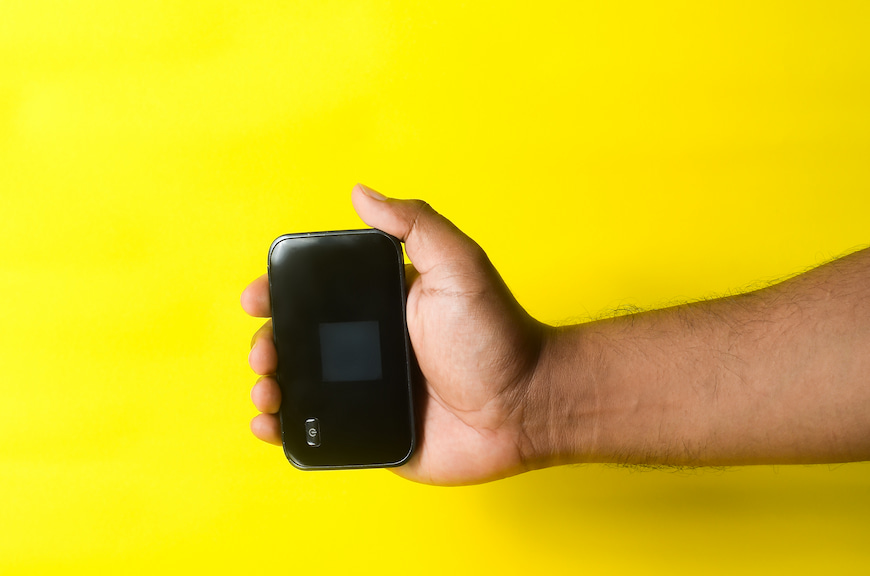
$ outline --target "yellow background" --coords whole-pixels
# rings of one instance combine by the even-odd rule
[[[289,466],[280,449],[257,442],[248,432],[254,376],[246,363],[250,335],[260,323],[242,314],[237,298],[247,282],[265,271],[267,246],[282,232],[361,227],[348,198],[357,180],[396,197],[423,197],[483,245],[522,304],[541,320],[567,323],[628,306],[651,307],[754,287],[867,244],[870,203],[870,5],[865,2],[649,2],[226,2],[1,0],[0,5],[0,569],[3,574],[78,573],[470,573],[855,573],[867,571],[870,468],[865,464],[670,472],[590,465],[546,470],[483,486],[448,489],[411,484],[383,470],[303,474]]]

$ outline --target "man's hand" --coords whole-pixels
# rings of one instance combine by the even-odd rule
[[[549,329],[531,318],[517,303],[481,248],[423,201],[389,199],[359,184],[352,190],[353,205],[365,223],[400,238],[412,263],[406,271],[408,288],[407,319],[411,342],[423,377],[415,390],[422,421],[419,426],[420,440],[416,452],[408,464],[394,470],[404,477],[421,482],[446,485],[469,484],[501,478],[539,466],[547,458],[549,435],[547,428],[548,395],[535,378],[539,360]],[[261,413],[250,424],[255,436],[270,443],[281,444],[277,413],[282,397],[274,375],[278,361],[273,343],[271,320],[255,333],[248,361],[254,371],[262,376],[252,389],[252,400]],[[242,307],[253,316],[270,317],[268,279],[264,275],[250,284],[242,295]]]
[[[536,322],[516,302],[480,247],[423,202],[387,199],[359,185],[353,192],[354,207],[365,222],[402,239],[413,267],[408,270],[408,321],[411,340],[423,376],[417,394],[422,414],[422,440],[412,461],[396,471],[408,478],[439,485],[482,482],[554,464],[594,462],[685,466],[848,462],[870,457],[870,248],[772,286],[751,293],[556,329]],[[251,391],[254,403],[263,413],[251,422],[255,436],[280,444],[277,412],[281,394],[272,375],[277,365],[270,322],[256,333],[249,361],[254,371],[264,376]],[[254,316],[270,316],[267,279],[257,279],[242,295],[243,307]]]

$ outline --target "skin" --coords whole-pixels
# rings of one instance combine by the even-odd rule
[[[611,462],[657,465],[733,465],[737,464],[842,462],[870,459],[870,253],[867,249],[772,287],[739,296],[556,329],[532,319],[515,300],[480,247],[422,201],[389,199],[360,184],[352,191],[354,208],[365,223],[402,239],[409,258],[407,315],[411,342],[421,370],[418,398],[422,423],[419,447],[407,465],[392,470],[408,479],[431,484],[452,485],[480,483],[547,466],[583,462]],[[249,364],[260,377],[250,395],[260,413],[250,422],[253,435],[267,442],[281,445],[277,415],[282,396],[273,375],[277,362],[269,320],[252,337]],[[252,282],[242,294],[242,306],[251,316],[270,317],[268,281],[265,275]]]

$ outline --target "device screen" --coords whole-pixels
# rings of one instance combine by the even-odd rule
[[[326,382],[344,382],[379,380],[382,376],[382,362],[380,348],[380,338],[379,321],[342,322],[320,323],[319,328],[321,361],[322,365],[322,380]]]
[[[410,388],[409,349],[405,319],[403,260],[399,241],[377,230],[366,230],[281,236],[270,249],[269,269],[274,333],[278,357],[277,379],[282,390],[281,419],[285,451],[291,462],[300,467],[392,466],[405,458],[413,445],[413,423]]]

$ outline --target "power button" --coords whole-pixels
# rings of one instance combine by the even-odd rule
[[[320,431],[319,420],[316,418],[310,418],[305,421],[305,431],[306,441],[309,446],[316,447],[320,446],[321,441],[320,438]]]

